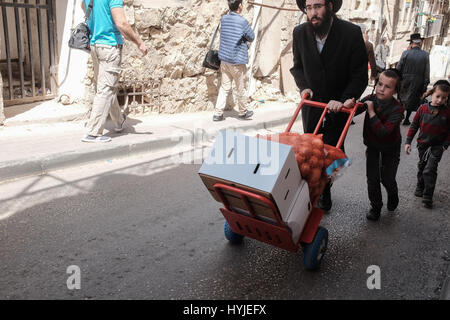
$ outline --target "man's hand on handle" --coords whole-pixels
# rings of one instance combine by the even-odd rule
[[[313,95],[313,91],[312,90],[308,88],[309,89],[303,89],[305,90],[301,91],[301,96],[302,98],[306,95],[305,94],[309,95],[307,97],[307,99],[312,99]]]
[[[344,102],[343,107],[345,108],[349,108],[349,109],[353,108],[356,103],[355,100],[355,98],[350,98],[352,99],[348,99]]]
[[[330,100],[327,105],[328,112],[332,112],[336,113],[339,112],[344,105],[342,102],[334,100]]]

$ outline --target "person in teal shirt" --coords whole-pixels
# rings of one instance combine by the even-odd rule
[[[122,113],[117,98],[117,85],[121,69],[120,68],[122,53],[123,40],[122,36],[137,45],[143,56],[146,56],[148,50],[145,44],[135,32],[127,21],[123,7],[123,0],[94,0],[91,13],[88,19],[88,26],[90,30],[90,37],[91,53],[94,69],[94,80],[96,84],[96,92],[88,120],[86,124],[86,134],[82,139],[83,142],[107,142],[111,141],[111,137],[103,135],[104,126],[109,113],[112,120],[115,124],[115,132],[123,132],[126,115]],[[89,7],[91,0],[83,0],[82,5],[83,10]]]
[[[119,30],[114,23],[114,21],[111,13],[111,9],[116,8],[123,8],[123,0],[94,0],[94,7],[88,20],[88,25],[91,33],[90,36],[90,44],[93,45],[97,43],[115,46],[123,44],[122,36]],[[90,0],[83,0],[86,9],[89,6]]]

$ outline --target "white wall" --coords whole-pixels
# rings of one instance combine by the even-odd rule
[[[79,50],[69,48],[67,44],[69,40],[71,29],[84,20],[84,14],[81,8],[81,0],[57,0],[56,5],[57,45],[57,50],[59,58],[58,73],[58,95],[68,95],[72,101],[82,99],[85,93],[85,86],[84,81],[87,70],[87,63],[89,54]]]

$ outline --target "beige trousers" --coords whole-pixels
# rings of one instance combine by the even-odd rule
[[[242,64],[238,65],[232,65],[222,62],[220,67],[221,75],[222,73],[221,81],[221,85],[219,91],[215,109],[215,115],[219,116],[223,114],[226,104],[227,97],[230,92],[232,88],[232,82],[234,79],[236,90],[236,94],[237,104],[239,108],[239,115],[245,115],[247,110],[245,92],[245,83],[246,65]]]
[[[91,56],[93,61],[94,71],[94,79],[96,83],[96,92],[89,118],[86,124],[87,134],[94,136],[101,136],[103,132],[106,121],[109,114],[118,127],[122,120],[122,113],[117,98],[117,86],[120,72],[121,56],[121,48],[97,44],[91,47]]]
[[[0,75],[0,125],[3,125],[5,118],[4,113],[3,96],[3,82],[1,74]]]

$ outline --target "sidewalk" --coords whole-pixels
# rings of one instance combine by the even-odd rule
[[[111,159],[160,150],[164,148],[195,147],[198,134],[203,142],[206,138],[212,140],[220,129],[260,130],[273,128],[282,125],[287,125],[297,107],[297,103],[266,102],[254,110],[254,115],[251,120],[239,120],[235,111],[225,111],[226,121],[212,122],[213,112],[188,113],[172,115],[161,115],[155,114],[144,116],[129,116],[125,125],[125,129],[121,134],[114,133],[112,121],[107,122],[104,134],[113,137],[112,141],[108,143],[85,143],[80,141],[84,133],[84,125],[83,116],[86,110],[58,104],[52,103],[36,106],[31,110],[24,112],[20,112],[15,116],[7,118],[6,125],[0,128],[0,143],[1,147],[0,162],[0,182],[27,176],[43,174],[50,171],[84,164],[95,161]],[[58,112],[48,112],[56,108],[60,108]],[[300,118],[295,125],[300,126]]]

